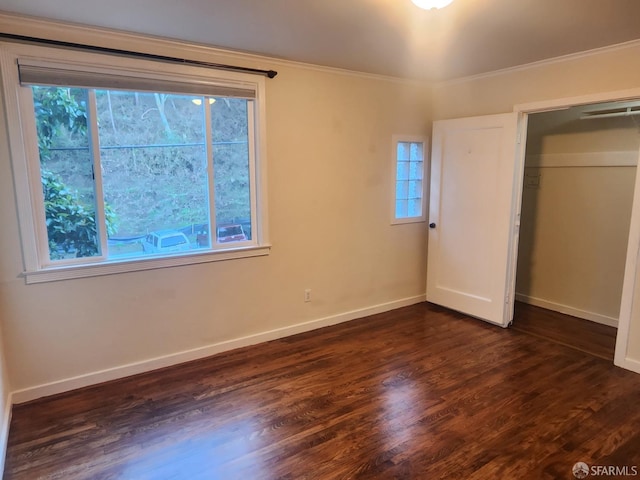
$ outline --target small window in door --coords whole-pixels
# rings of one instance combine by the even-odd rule
[[[395,135],[393,139],[394,153],[393,157],[394,179],[393,187],[392,224],[398,224],[425,221],[426,216],[425,207],[425,157],[426,139],[422,137]]]

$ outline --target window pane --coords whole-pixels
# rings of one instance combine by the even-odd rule
[[[409,161],[410,159],[410,143],[406,142],[398,142],[397,147],[397,160],[400,161]]]
[[[411,217],[420,217],[422,214],[422,203],[421,199],[410,199],[408,202],[408,216]]]
[[[210,104],[212,121],[213,154],[215,195],[216,225],[216,238],[218,243],[225,243],[245,241],[252,239],[251,222],[251,206],[250,167],[248,135],[248,100],[244,99],[218,98],[214,103]]]
[[[421,180],[423,177],[423,162],[410,162],[409,165],[409,179],[414,180]]]
[[[419,199],[423,198],[422,197],[422,181],[409,181],[408,184],[408,198]]]
[[[93,162],[87,120],[87,90],[56,87],[46,87],[34,86],[32,90],[39,149],[40,165],[50,259],[54,261],[72,258],[81,258],[101,255],[97,231],[95,211],[96,199],[93,178]]]
[[[406,200],[396,200],[396,218],[406,218],[408,215],[408,201]]]
[[[422,161],[423,159],[423,144],[420,142],[413,142],[411,143],[410,152],[410,160],[413,161]]]
[[[172,247],[184,244],[188,244],[188,242],[184,235],[172,235],[161,238],[161,247],[163,248]]]
[[[237,72],[222,72],[198,66],[178,66],[168,69],[160,62],[146,61],[132,64],[115,55],[87,54],[80,59],[49,48],[23,45],[4,54],[13,67],[0,71],[5,91],[14,101],[6,103],[7,114],[12,120],[9,135],[19,207],[17,214],[25,231],[21,243],[26,282],[35,283],[181,265],[190,265],[267,255],[271,252],[267,237],[266,210],[258,207],[266,196],[266,170],[259,164],[265,148],[261,122],[264,118],[265,81]]]
[[[209,214],[208,174],[204,130],[204,107],[196,102],[200,97],[151,93],[112,91],[96,91],[105,210],[114,220],[109,232],[109,258],[133,257],[148,254],[167,254],[186,251],[193,248],[208,246],[208,240],[199,235],[207,229]]]
[[[409,198],[409,182],[407,181],[400,181],[396,183],[396,198],[399,199],[405,199]]]
[[[409,162],[405,162],[399,161],[397,163],[397,178],[395,178],[399,181],[404,180],[408,180],[409,176]]]

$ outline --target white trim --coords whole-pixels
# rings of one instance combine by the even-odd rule
[[[5,399],[5,407],[1,421],[0,428],[0,478],[4,471],[10,426],[12,416],[13,396],[10,392]]]
[[[517,301],[531,305],[562,313],[568,315],[587,320],[593,322],[617,328],[618,324],[618,319],[598,313],[587,311],[566,305],[530,296],[524,294],[516,293],[515,296]]]
[[[610,53],[626,49],[640,47],[640,39],[637,39],[621,43],[568,54],[505,68],[468,76],[442,81],[435,84],[436,88],[443,87],[490,78],[511,73],[515,73],[558,63],[576,60],[602,54]]]
[[[211,107],[208,103],[208,98],[203,95],[203,104],[205,131],[205,148],[208,194],[209,211],[207,216],[209,228],[208,236],[209,248],[215,249],[218,243],[217,238],[216,205],[215,196],[216,192],[215,185],[215,171],[214,166],[216,162],[215,153],[213,142],[212,117]],[[252,232],[255,225],[252,218],[251,228],[252,226]],[[250,206],[253,210],[253,205]]]
[[[391,189],[391,204],[390,221],[391,225],[396,225],[425,222],[427,217],[427,186],[429,182],[428,174],[430,170],[429,167],[429,157],[428,147],[429,149],[428,137],[423,135],[392,134],[392,152],[391,157],[392,171],[390,176],[392,184]],[[421,202],[422,214],[419,216],[396,218],[397,184],[397,170],[398,166],[397,147],[399,142],[408,143],[421,143],[423,147],[422,170],[422,194]]]
[[[560,153],[548,154],[526,154],[525,168],[546,168],[569,167],[636,167],[638,163],[638,151],[611,151],[609,152]]]
[[[31,284],[62,280],[147,270],[212,262],[269,255],[271,245],[262,245],[232,249],[194,253],[178,254],[170,257],[154,258],[138,258],[134,260],[129,260],[106,262],[98,264],[74,265],[68,265],[23,273],[27,284]]]
[[[411,85],[424,86],[425,81],[379,74],[369,73],[290,60],[183,41],[176,39],[139,34],[119,30],[57,21],[43,18],[0,12],[0,31],[9,34],[26,36],[117,49],[184,58],[212,62],[212,56],[222,61],[239,62],[238,66],[248,66],[252,68],[269,69],[275,66],[296,68],[319,72]]]
[[[620,313],[620,318],[614,358],[614,364],[626,368],[630,365],[628,356],[629,336],[632,321],[635,317],[636,322],[640,320],[638,317],[640,305],[635,304],[636,292],[638,285],[638,275],[640,268],[640,174],[636,172],[633,202],[623,284]]]
[[[268,158],[267,135],[266,93],[266,79],[262,76],[259,80],[259,87],[256,93],[257,95],[253,109],[253,120],[254,132],[253,143],[254,155],[261,160],[255,164],[255,202],[257,203],[255,223],[251,227],[255,226],[256,232],[251,232],[253,241],[261,245],[269,245],[268,198]],[[257,118],[257,129],[255,124]]]
[[[15,90],[9,89],[4,78],[3,74],[16,68],[8,55],[3,55],[0,51],[0,75],[3,79],[2,91],[5,109],[1,114],[6,116],[6,112],[11,111],[18,112],[18,116],[15,120],[6,122],[8,144],[11,158],[28,158],[30,152],[26,151],[21,113],[26,106],[20,104],[25,100],[19,97]],[[29,162],[11,160],[14,187],[17,207],[17,211],[30,211],[37,215],[36,202],[33,201],[29,179],[32,175],[29,171],[30,166]],[[38,239],[42,237],[36,230],[32,220],[24,216],[18,215],[18,223],[23,251],[22,255],[25,269],[34,270],[40,266],[39,260],[32,255],[25,255],[24,251],[39,252]]]
[[[256,102],[252,101],[246,101],[247,111],[247,131],[248,153],[248,161],[250,193],[250,213],[252,233],[251,241],[255,244],[261,244],[261,237],[256,237],[253,233],[254,231],[259,233],[258,222],[258,212],[261,206],[258,202],[258,198],[255,187],[259,184],[256,177],[257,173],[257,166],[256,157],[260,158],[256,146],[256,114]],[[217,242],[217,223],[216,226],[216,233],[215,238]]]
[[[634,372],[640,374],[640,361],[627,357],[622,359],[619,363],[616,361],[616,365],[620,367]]]
[[[57,381],[12,392],[12,403],[17,404],[27,402],[38,398],[137,374],[211,356],[223,352],[281,338],[329,326],[423,302],[426,296],[423,294],[325,317],[289,326],[267,331],[172,354],[145,360]]]
[[[100,260],[105,261],[108,250],[108,234],[106,226],[106,216],[103,198],[104,198],[102,170],[100,160],[100,147],[98,127],[98,121],[97,104],[95,90],[87,90],[87,126],[89,143],[89,147],[91,154],[93,180],[93,196],[96,230],[99,243],[99,256]],[[47,266],[51,265],[51,258],[48,259]],[[40,179],[37,177],[38,183],[42,183]],[[48,251],[48,244],[45,251]]]
[[[620,90],[605,92],[600,92],[591,94],[569,97],[531,102],[513,105],[513,111],[521,113],[534,113],[551,111],[567,109],[576,106],[618,101],[634,100],[640,99],[640,88],[634,88],[630,89]]]
[[[528,116],[525,114],[517,113],[516,149],[514,153],[514,160],[513,195],[511,207],[511,216],[510,223],[511,233],[508,252],[510,255],[508,266],[507,288],[504,315],[503,317],[505,321],[502,327],[507,327],[513,321],[515,309],[515,295],[518,261],[521,220],[522,199],[524,188],[525,165],[524,161],[518,161],[525,158],[526,146],[526,134],[528,127]]]

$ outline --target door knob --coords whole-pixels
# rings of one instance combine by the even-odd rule
[[[436,223],[430,223],[429,226],[429,228],[433,229],[436,228]]]

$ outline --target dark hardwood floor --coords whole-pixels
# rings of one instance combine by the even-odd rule
[[[125,479],[129,480],[202,479],[478,479],[572,479],[571,467],[580,460],[592,465],[640,466],[640,376],[613,366],[609,361],[511,329],[502,329],[426,303],[148,373],[16,406],[13,413],[4,479]]]
[[[614,357],[617,328],[608,326],[519,302],[516,301],[513,325],[513,329],[535,336],[539,338],[557,343],[612,361]]]

